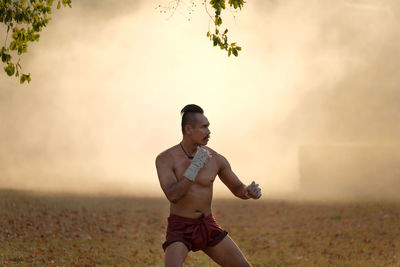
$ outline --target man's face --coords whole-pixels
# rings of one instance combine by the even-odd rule
[[[207,119],[203,114],[197,113],[195,114],[196,118],[196,122],[192,128],[191,126],[190,136],[192,140],[196,143],[200,145],[206,145],[208,142],[210,136],[210,132],[209,127],[210,124]]]

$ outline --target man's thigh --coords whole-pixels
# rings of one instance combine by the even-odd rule
[[[181,242],[178,241],[171,244],[166,248],[165,253],[165,267],[175,267],[182,266],[189,251],[185,244]]]
[[[220,243],[213,247],[207,247],[206,249],[202,250],[209,256],[218,264],[222,266],[236,267],[249,267],[250,265],[238,247],[231,238],[227,235]]]

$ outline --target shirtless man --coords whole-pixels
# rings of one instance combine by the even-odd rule
[[[211,212],[211,205],[213,190],[213,183],[217,175],[236,197],[243,199],[257,199],[261,197],[261,189],[253,181],[249,186],[245,186],[233,172],[228,162],[223,156],[206,146],[210,136],[209,123],[202,110],[198,105],[187,105],[182,110],[182,128],[183,138],[181,142],[158,155],[156,159],[156,165],[159,181],[162,189],[170,203],[170,215],[168,219],[168,224],[166,240],[163,245],[165,253],[165,267],[171,267],[182,266],[189,251],[202,250],[218,264],[222,266],[250,266],[240,250],[226,232],[216,222]]]

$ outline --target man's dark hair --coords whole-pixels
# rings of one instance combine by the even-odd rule
[[[194,104],[188,104],[190,105],[186,105],[181,111],[182,120],[181,125],[183,135],[184,133],[184,129],[185,125],[189,124],[194,127],[194,123],[196,122],[195,114],[197,113],[204,114],[204,113],[203,109],[199,106]]]

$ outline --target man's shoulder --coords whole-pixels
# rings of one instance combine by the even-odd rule
[[[157,155],[156,160],[157,161],[165,161],[172,160],[174,152],[176,149],[176,145],[175,145],[163,151]]]
[[[220,162],[224,160],[225,158],[224,156],[217,152],[213,149],[207,146],[204,146],[204,148],[206,148],[210,153],[212,157],[216,159],[216,160]]]

